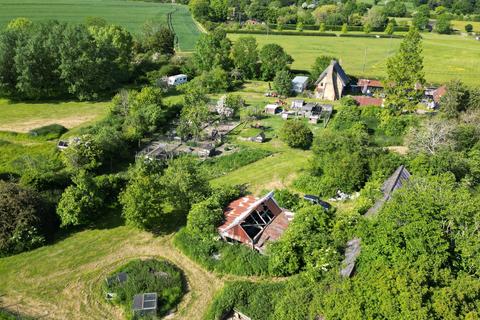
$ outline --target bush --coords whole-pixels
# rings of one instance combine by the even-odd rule
[[[473,30],[473,25],[471,24],[466,24],[465,27],[465,31],[469,33],[471,33]]]
[[[228,244],[222,241],[203,241],[193,235],[184,227],[175,235],[174,242],[175,246],[191,259],[195,261],[207,269],[220,274],[229,274],[243,276],[264,275],[268,275],[268,257],[261,254],[241,244]]]
[[[134,260],[119,268],[112,273],[110,277],[117,275],[120,271],[127,273],[127,280],[122,283],[115,281],[109,285],[105,282],[104,289],[106,292],[115,293],[116,295],[112,302],[122,305],[125,309],[126,314],[131,315],[133,299],[134,295],[142,293],[157,293],[158,297],[157,305],[158,305],[157,315],[161,316],[165,315],[179,303],[186,290],[186,281],[181,270],[176,266],[165,260],[160,260],[151,259],[147,260]],[[130,319],[135,318],[130,316]]]
[[[293,148],[309,149],[312,143],[313,139],[313,133],[305,122],[297,120],[292,121],[288,121],[283,125],[281,133],[281,139],[288,145]]]
[[[44,244],[48,238],[52,236],[58,224],[55,218],[51,213],[50,209],[41,197],[36,191],[22,187],[18,184],[5,182],[0,181],[0,256],[17,253],[35,248]]]
[[[352,128],[354,124],[355,124],[361,121],[361,111],[359,107],[353,106],[343,107],[340,111],[338,111],[334,118],[332,122],[332,127],[336,130],[346,130]]]
[[[287,189],[282,189],[280,190],[275,190],[274,192],[276,201],[280,207],[285,208],[291,210],[295,210],[300,203],[301,199],[299,195],[290,191]]]
[[[69,130],[68,129],[61,125],[57,124],[50,124],[52,125],[43,126],[29,131],[29,134],[36,137],[39,136],[43,137],[48,140],[57,139],[63,134],[67,132]]]

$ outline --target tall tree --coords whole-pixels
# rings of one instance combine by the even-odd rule
[[[420,100],[423,94],[423,86],[425,82],[423,67],[422,44],[422,39],[417,29],[412,27],[407,34],[401,44],[398,52],[392,57],[387,60],[387,78],[385,82],[387,98],[385,102],[386,106],[397,112],[400,112],[406,109],[412,110]]]
[[[277,72],[283,70],[288,69],[288,65],[293,62],[293,58],[285,52],[283,48],[277,44],[266,44],[260,51],[259,55],[261,62],[261,75],[263,80],[273,80]]]
[[[279,95],[286,97],[290,96],[292,92],[292,77],[289,71],[287,70],[282,70],[277,72],[273,81],[273,88],[276,90]]]
[[[239,70],[240,70],[244,78],[248,79],[252,79],[256,77],[258,68],[258,58],[257,43],[254,37],[248,36],[250,37],[240,37],[234,44],[232,48],[232,55],[234,66]]]
[[[231,42],[226,36],[225,31],[218,29],[208,34],[202,34],[196,44],[193,56],[193,62],[198,72],[208,71],[215,67],[220,67],[225,70],[229,70],[232,63],[230,57]]]

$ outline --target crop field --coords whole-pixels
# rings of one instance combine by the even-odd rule
[[[268,43],[276,43],[281,45],[295,60],[291,68],[299,70],[309,70],[317,57],[321,55],[330,55],[339,58],[346,72],[357,77],[385,77],[385,66],[386,59],[395,53],[402,39],[327,37],[268,35],[251,35],[255,37],[260,47]],[[469,85],[480,85],[480,43],[472,38],[456,35],[422,34],[423,38],[424,69],[427,81],[431,83],[443,83],[453,79],[460,79]],[[230,39],[234,41],[240,37],[248,35],[229,34]]]
[[[167,24],[167,14],[173,11],[172,18],[173,27],[179,39],[179,46],[181,51],[191,51],[200,33],[186,6],[149,2],[122,0],[0,0],[0,27],[3,27],[11,20],[18,17],[25,17],[35,21],[44,21],[53,19],[61,21],[76,23],[80,23],[84,22],[86,17],[96,16],[105,18],[108,23],[117,24],[123,26],[133,33],[138,33],[141,29],[145,21],[150,20],[162,23]]]

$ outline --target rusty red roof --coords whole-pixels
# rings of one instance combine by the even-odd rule
[[[277,240],[288,226],[289,222],[293,217],[293,213],[279,207],[273,197],[273,192],[271,192],[261,199],[256,198],[251,195],[245,196],[230,203],[224,210],[225,221],[218,229],[220,236],[224,239],[232,239],[253,247],[262,252],[263,248],[267,241],[273,241]],[[242,223],[251,218],[251,214],[259,219],[255,212],[262,209],[264,210],[268,209],[271,215],[271,220],[264,224],[261,231],[257,231],[257,235],[249,235]]]
[[[439,103],[441,98],[446,94],[447,90],[446,86],[444,85],[440,87],[433,91],[433,98],[434,102]]]
[[[360,106],[382,106],[383,102],[383,100],[382,98],[378,98],[367,96],[353,96],[353,98],[357,103]]]
[[[383,88],[383,85],[381,81],[373,79],[359,79],[357,85],[363,87],[367,86],[370,87],[374,87]]]

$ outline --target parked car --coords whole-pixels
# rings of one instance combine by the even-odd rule
[[[332,206],[328,203],[322,200],[318,197],[313,195],[305,195],[303,198],[303,199],[312,203],[313,204],[322,206],[325,210],[329,210],[331,207]]]

